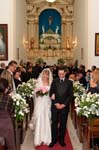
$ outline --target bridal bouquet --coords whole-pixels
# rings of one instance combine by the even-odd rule
[[[83,86],[79,81],[75,81],[73,84],[73,88],[74,96],[76,97],[80,95],[81,95],[86,92],[84,87]]]
[[[38,87],[35,91],[37,96],[41,96],[41,97],[48,94],[49,91],[47,87],[45,86],[41,86],[43,87]]]
[[[18,122],[23,120],[25,115],[25,114],[29,112],[28,105],[26,102],[27,101],[23,98],[22,98],[20,94],[15,94],[12,96],[13,102],[13,103],[15,110],[15,117],[17,121]]]
[[[94,93],[96,94],[94,94],[89,93],[85,94],[81,95],[83,96],[79,96],[75,98],[75,103],[76,111],[79,116],[86,116],[88,118],[93,118],[99,116],[99,94]]]

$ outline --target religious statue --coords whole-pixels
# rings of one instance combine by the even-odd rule
[[[48,21],[49,21],[49,25],[51,25],[53,20],[53,17],[51,16],[49,16]]]
[[[59,26],[57,26],[56,29],[55,33],[58,34]]]
[[[69,50],[71,47],[69,37],[67,37],[66,42],[66,48]]]
[[[43,24],[42,29],[42,33],[44,34],[45,33],[45,29]]]

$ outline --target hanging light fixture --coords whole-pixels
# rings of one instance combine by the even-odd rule
[[[52,3],[56,1],[57,0],[45,0],[48,2]]]

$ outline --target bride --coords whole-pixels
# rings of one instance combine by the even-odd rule
[[[34,102],[35,100],[33,119],[32,117],[34,132],[34,145],[37,146],[42,144],[47,145],[49,145],[51,141],[51,109],[50,111],[51,107],[51,101],[49,95],[50,86],[52,82],[52,74],[50,70],[51,69],[45,68],[47,69],[44,69],[37,80],[37,82],[35,92],[35,98]],[[48,93],[44,95],[42,96],[43,95],[38,95],[36,91],[38,91],[36,90],[41,88],[39,87],[47,88],[48,92],[47,90]]]

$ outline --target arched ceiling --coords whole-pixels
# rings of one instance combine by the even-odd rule
[[[57,0],[53,3],[64,3],[69,5],[74,4],[75,0]],[[32,3],[36,4],[37,3],[46,2],[46,0],[26,0],[27,4],[31,4],[29,3],[33,4]]]

